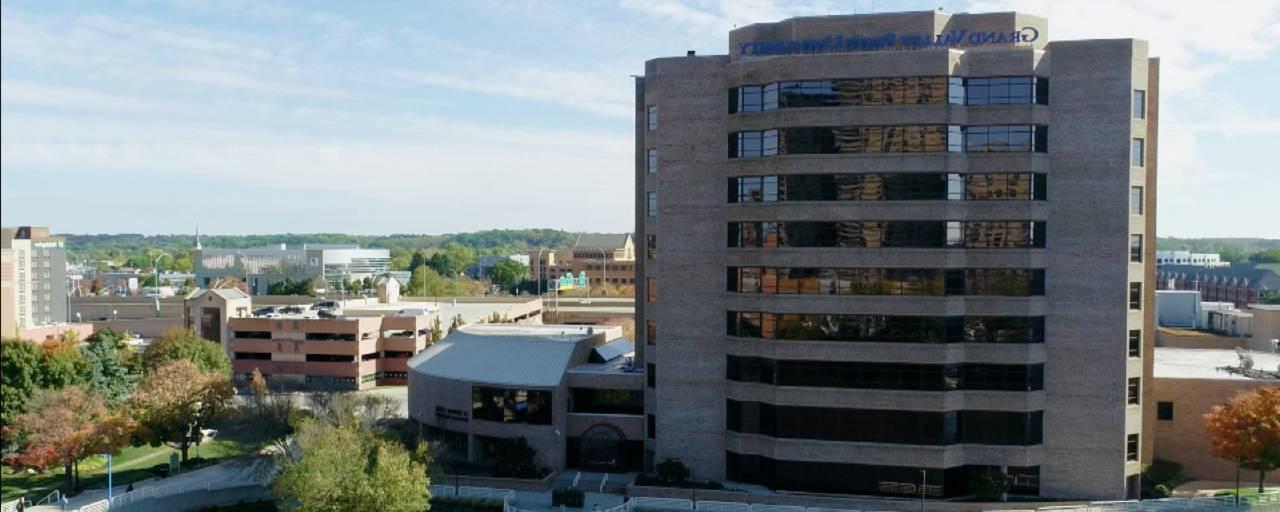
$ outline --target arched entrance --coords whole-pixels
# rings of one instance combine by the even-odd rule
[[[591,471],[612,472],[623,472],[626,468],[626,439],[622,431],[616,426],[604,423],[600,423],[592,426],[584,432],[581,438],[580,459],[582,469]]]

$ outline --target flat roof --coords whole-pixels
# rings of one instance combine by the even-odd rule
[[[470,324],[488,320],[493,313],[505,314],[509,317],[519,316],[524,311],[515,311],[514,308],[524,306],[530,302],[539,300],[536,298],[500,302],[459,302],[455,304],[451,301],[404,301],[391,304],[376,304],[349,306],[343,306],[343,313],[351,315],[356,315],[361,312],[384,314],[388,312],[393,313],[403,309],[424,309],[434,312],[437,307],[442,322],[446,327],[454,316],[461,315],[465,323]]]
[[[413,373],[454,380],[509,386],[554,387],[561,383],[578,343],[599,332],[591,326],[493,324],[479,324],[462,327],[407,362]]]
[[[1234,367],[1239,365],[1239,358],[1235,350],[1221,349],[1196,349],[1161,347],[1156,347],[1153,374],[1155,378],[1234,380],[1256,381],[1261,379],[1255,379],[1242,375],[1219,370],[1222,367]],[[1280,364],[1280,355],[1255,351],[1248,351],[1254,361],[1253,369],[1275,372]]]

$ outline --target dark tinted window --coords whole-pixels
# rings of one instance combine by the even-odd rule
[[[643,414],[644,404],[642,391],[638,390],[579,388],[571,388],[569,412],[574,413],[623,414],[638,415]]]
[[[1042,412],[959,411],[937,412],[853,409],[818,407],[782,406],[759,402],[728,400],[726,404],[726,425],[728,430],[742,433],[766,435],[770,437],[855,442],[870,442],[927,445],[948,445],[962,443],[1027,446],[1042,443]]]
[[[1157,419],[1164,421],[1172,421],[1174,418],[1174,402],[1162,401],[1157,403]]]
[[[779,386],[816,387],[858,389],[886,389],[932,391],[962,390],[1021,391],[1034,391],[1043,389],[1043,365],[952,364],[944,365],[796,360],[779,360],[729,355],[727,359],[727,378],[732,381],[761,383]]]
[[[498,388],[481,386],[473,386],[473,408],[472,415],[474,419],[509,423],[550,424],[552,413],[552,393],[548,391]]]
[[[833,222],[795,221],[777,222],[728,222],[728,241],[730,247],[846,247],[869,248],[893,247],[934,248],[950,247],[965,248],[1044,248],[1045,223],[1026,221],[841,221]]]
[[[1128,356],[1136,358],[1141,357],[1142,341],[1141,330],[1128,330]]]
[[[727,313],[727,334],[731,336],[757,338],[806,341],[846,341],[916,343],[1040,343],[1044,341],[1044,317],[990,317],[986,316],[950,317],[836,314],[776,313],[766,312],[731,312]]]
[[[1015,77],[969,78],[965,80],[966,93],[966,105],[994,105],[1047,103],[1047,80],[1029,76]]]
[[[1047,152],[1047,127],[1043,126],[1023,125],[997,125],[995,126],[968,126],[964,128],[964,139],[965,151],[977,153],[986,152]]]

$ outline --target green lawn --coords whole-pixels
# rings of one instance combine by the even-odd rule
[[[158,476],[152,469],[156,464],[167,464],[171,453],[179,453],[174,449],[164,446],[158,447],[143,446],[126,448],[114,457],[112,462],[113,484],[121,485]],[[65,480],[62,467],[53,468],[42,474],[30,474],[11,471],[6,467],[0,469],[0,501],[8,501],[24,495],[30,499],[37,500],[56,488],[60,488]],[[194,447],[189,451],[190,460],[183,466],[184,470],[190,470],[217,462],[222,459],[243,454],[245,449],[237,443],[226,439],[203,443],[198,449]],[[95,456],[80,461],[81,488],[86,489],[106,487],[106,460]]]
[[[1249,496],[1259,494],[1256,481],[1250,484],[1241,481],[1240,496]],[[1214,496],[1220,497],[1225,496],[1235,496],[1236,492],[1235,489],[1225,489],[1214,492]],[[1280,490],[1280,488],[1274,487],[1265,487],[1265,491],[1268,492]]]

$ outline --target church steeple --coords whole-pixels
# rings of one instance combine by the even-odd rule
[[[197,223],[195,233],[195,239],[194,250],[202,250],[202,246],[201,244],[199,228]]]

